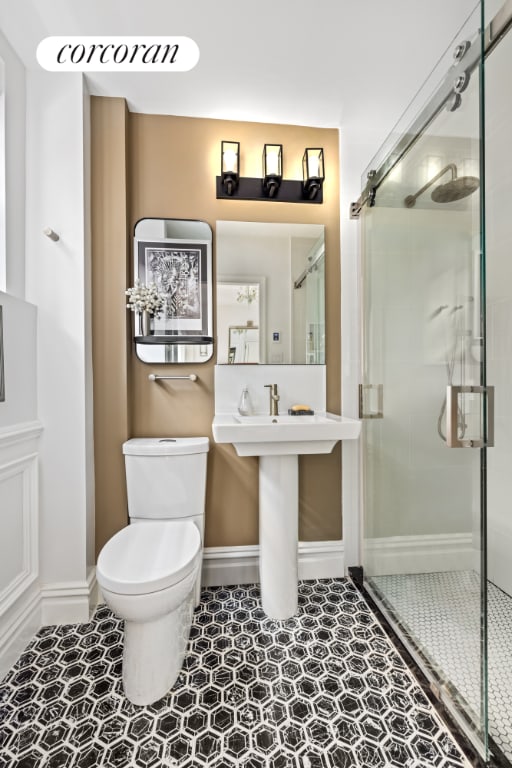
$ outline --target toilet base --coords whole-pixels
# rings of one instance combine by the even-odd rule
[[[193,587],[181,604],[173,611],[153,621],[139,622],[124,620],[123,682],[124,692],[129,701],[137,705],[149,705],[161,698],[171,689],[180,673],[189,637],[195,598],[195,590]]]

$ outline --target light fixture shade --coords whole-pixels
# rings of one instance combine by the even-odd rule
[[[240,142],[221,141],[221,173],[222,185],[225,191],[229,195],[233,195],[238,186],[239,174]]]
[[[282,180],[282,145],[269,144],[265,144],[263,151],[263,187],[264,191],[270,198],[276,195]]]
[[[324,161],[323,148],[306,148],[303,157],[303,188],[305,197],[311,199],[315,198],[322,186],[325,177],[324,172]]]

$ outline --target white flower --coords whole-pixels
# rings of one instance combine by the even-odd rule
[[[165,296],[159,292],[155,283],[151,283],[148,285],[141,283],[140,279],[136,277],[134,286],[126,290],[126,294],[129,298],[127,308],[133,311],[141,312],[145,310],[151,315],[158,316],[165,302]]]

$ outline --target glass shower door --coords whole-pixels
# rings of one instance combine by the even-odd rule
[[[510,134],[512,122],[512,91],[503,87],[512,69],[512,34],[509,30],[486,60],[486,115],[488,126],[486,133],[486,280],[487,328],[487,378],[496,388],[495,447],[488,452],[487,480],[488,484],[487,517],[488,649],[489,736],[512,765],[512,516],[509,511],[512,494],[512,402],[510,395],[512,388],[512,306],[511,233],[509,206],[512,177],[512,157],[510,151]]]
[[[481,166],[481,101],[477,66],[455,110],[441,109],[376,188],[375,197],[362,209],[364,334],[363,373],[360,397],[363,428],[364,512],[363,562],[365,586],[395,626],[431,680],[434,690],[485,756],[487,749],[486,643],[486,567],[484,549],[486,448],[492,404],[485,385],[484,301]]]

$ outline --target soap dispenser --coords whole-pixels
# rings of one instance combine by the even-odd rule
[[[241,395],[238,407],[238,411],[240,415],[247,416],[251,414],[252,410],[252,406],[250,397],[249,392],[248,385],[244,385]]]

